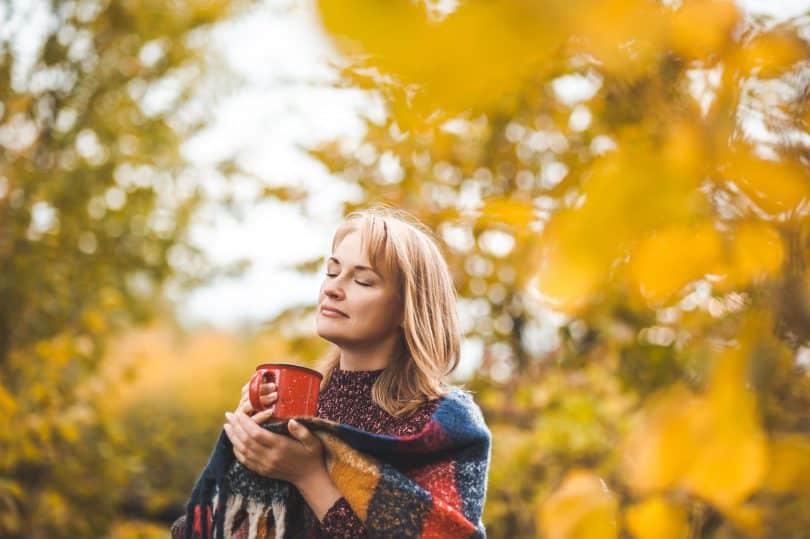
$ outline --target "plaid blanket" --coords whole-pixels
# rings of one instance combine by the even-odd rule
[[[296,418],[324,442],[327,470],[348,503],[367,528],[370,537],[390,538],[485,538],[485,531],[481,518],[485,496],[491,444],[491,438],[480,411],[467,392],[454,387],[440,402],[430,419],[419,433],[406,436],[392,436],[369,433],[350,426],[318,418]],[[194,487],[186,509],[186,522],[192,522],[194,526],[185,526],[185,538],[231,538],[234,531],[234,516],[247,513],[251,538],[286,539],[297,536],[284,517],[290,514],[289,500],[301,498],[290,496],[291,484],[253,473],[235,460],[229,439],[223,432]],[[286,425],[264,424],[264,428],[281,433]]]

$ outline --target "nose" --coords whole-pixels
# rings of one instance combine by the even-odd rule
[[[331,299],[342,299],[345,295],[342,288],[338,284],[338,279],[327,279],[324,283],[322,290],[323,294]]]

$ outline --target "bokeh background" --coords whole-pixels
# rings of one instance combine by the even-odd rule
[[[452,381],[474,391],[495,437],[484,521],[492,538],[801,538],[810,530],[810,8],[805,0],[466,0],[2,0],[0,12],[0,536],[8,538],[165,538],[254,364],[270,360],[313,364],[327,348],[314,334],[313,308],[332,231],[346,212],[378,202],[408,209],[433,229],[453,270],[465,340],[461,366]]]

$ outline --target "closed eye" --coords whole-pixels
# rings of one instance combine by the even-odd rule
[[[355,280],[355,282],[359,285],[369,287],[374,285],[371,283],[366,283],[359,281]],[[326,273],[326,276],[332,278],[337,276],[337,274],[334,274]]]

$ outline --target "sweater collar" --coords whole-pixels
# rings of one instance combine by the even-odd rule
[[[374,382],[385,369],[367,370],[344,370],[337,366],[332,372],[331,377],[333,381],[342,385],[346,384],[355,385],[366,385],[371,386]]]

